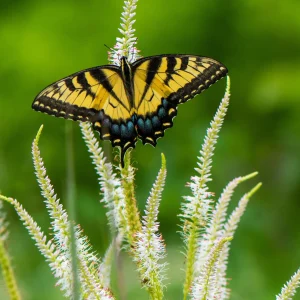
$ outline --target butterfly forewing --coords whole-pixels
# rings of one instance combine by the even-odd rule
[[[192,98],[226,75],[228,70],[220,63],[212,59],[205,57],[186,55],[160,55],[140,59],[132,65],[134,75],[133,79],[134,87],[134,103],[137,115],[137,133],[144,143],[149,143],[156,146],[156,139],[164,135],[164,130],[173,126],[173,120],[177,113],[177,105],[186,101]]]
[[[58,117],[75,120],[92,122],[94,129],[98,131],[102,139],[111,140],[113,146],[119,145],[124,148],[134,147],[136,140],[136,132],[132,120],[132,115],[130,103],[126,93],[120,68],[116,66],[103,66],[89,69],[76,73],[58,81],[45,88],[35,99],[32,105],[33,109]]]

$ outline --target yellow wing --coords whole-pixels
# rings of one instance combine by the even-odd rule
[[[190,55],[159,55],[140,59],[132,64],[133,79],[134,85],[134,105],[137,117],[137,132],[140,139],[145,143],[149,143],[155,146],[157,138],[162,137],[165,129],[172,127],[173,123],[172,119],[177,115],[177,105],[187,101],[203,91],[227,74],[227,68],[219,62],[210,58]]]
[[[131,105],[126,93],[122,77],[120,68],[116,66],[108,66],[96,67],[78,72],[56,82],[44,89],[35,99],[31,107],[38,111],[67,119],[92,122],[94,129],[100,133],[101,139],[107,140],[111,140],[113,146],[121,146],[123,153],[130,147],[134,147],[137,139],[137,134],[132,119],[133,118]]]

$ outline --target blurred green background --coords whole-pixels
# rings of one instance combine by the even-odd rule
[[[179,1],[139,0],[135,27],[142,56],[166,53],[181,53],[205,55],[220,60],[228,67],[232,85],[231,103],[217,147],[212,170],[213,180],[209,187],[218,196],[226,184],[235,177],[259,170],[259,176],[239,187],[233,202],[233,207],[241,195],[259,181],[263,181],[263,187],[251,200],[232,244],[228,273],[233,299],[273,299],[283,285],[300,265],[300,117],[300,2],[296,0],[279,1],[263,0],[241,1],[203,1],[195,0]],[[49,221],[35,178],[31,158],[31,143],[40,125],[44,124],[40,147],[49,175],[60,197],[65,200],[66,157],[66,121],[35,112],[31,108],[31,103],[38,92],[50,83],[79,70],[107,63],[107,50],[102,44],[113,46],[118,32],[123,1],[98,0],[74,1],[0,0],[0,190],[4,194],[18,199],[47,233]],[[178,215],[182,196],[190,192],[184,185],[194,173],[197,157],[206,130],[224,93],[225,79],[205,92],[180,108],[173,128],[168,130],[155,149],[149,145],[143,146],[139,142],[133,154],[135,165],[138,169],[136,190],[139,208],[143,210],[146,198],[160,166],[160,152],[166,153],[168,174],[159,218],[169,254],[169,283],[165,299],[181,299],[184,262],[182,242],[178,234]],[[63,298],[48,267],[12,208],[5,203],[9,225],[8,245],[17,277],[24,299],[59,299]],[[99,190],[96,176],[78,126],[74,123],[75,162],[77,189],[77,219],[101,256],[110,242],[106,222],[105,211],[99,201]],[[125,269],[128,299],[147,299],[147,295],[139,286],[132,264],[128,262]],[[7,299],[6,291],[0,276],[0,299]],[[299,293],[294,299],[300,299]]]

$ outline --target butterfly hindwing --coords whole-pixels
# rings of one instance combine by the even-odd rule
[[[227,68],[220,63],[210,58],[190,55],[159,55],[140,59],[132,64],[134,88],[134,101],[137,117],[137,132],[143,143],[149,143],[155,146],[157,138],[163,136],[165,129],[172,127],[173,123],[172,119],[177,115],[177,105],[187,101],[203,91],[227,74]]]
[[[93,123],[93,128],[99,132],[101,139],[110,140],[113,146],[120,146],[124,153],[130,147],[134,147],[137,139],[137,134],[133,122],[134,117],[131,111],[130,103],[126,93],[120,68],[116,66],[110,66],[97,67],[81,71],[58,81],[45,88],[35,99],[32,105],[33,109],[58,117],[62,117],[68,119],[83,121],[89,121]]]

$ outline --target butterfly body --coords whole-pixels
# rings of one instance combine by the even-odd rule
[[[132,73],[131,69],[131,65],[129,63],[127,59],[127,57],[123,56],[121,59],[121,67],[125,89],[126,93],[130,103],[131,107],[134,108],[134,104],[133,97],[134,96],[133,89],[134,88],[132,83],[133,83]]]
[[[189,55],[159,55],[139,59],[131,64],[125,56],[120,59],[120,66],[108,65],[87,69],[73,74],[54,83],[43,90],[35,99],[32,105],[33,109],[58,117],[84,122],[88,121],[93,123],[93,128],[100,133],[100,138],[104,140],[110,140],[113,146],[121,146],[121,160],[122,166],[125,153],[128,148],[134,148],[138,138],[144,143],[148,143],[155,146],[158,138],[163,136],[165,130],[173,125],[173,119],[177,114],[177,106],[192,98],[226,75],[227,71],[226,67],[211,58]]]

